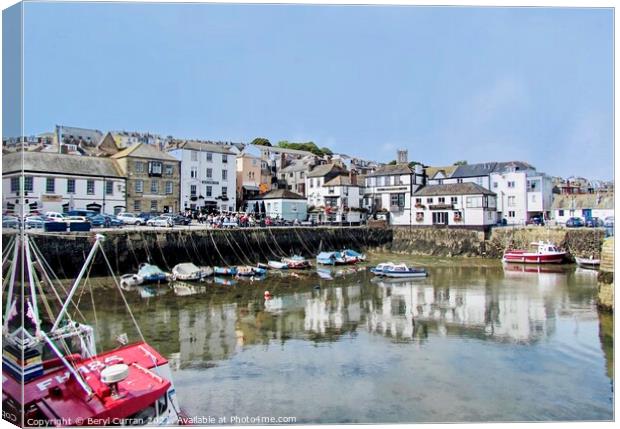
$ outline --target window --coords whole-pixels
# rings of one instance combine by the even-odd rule
[[[562,209],[561,208],[558,212],[558,214],[560,217],[564,216],[564,210]]]
[[[463,179],[459,178],[457,179],[457,183],[463,183]]]
[[[46,193],[54,193],[55,191],[55,179],[53,178],[46,178]]]
[[[393,207],[398,207],[399,209],[403,209],[405,204],[405,194],[403,193],[399,193],[395,194],[390,194],[390,206]]]
[[[113,188],[114,182],[109,180],[107,181],[106,182],[106,195],[112,195],[113,193]]]
[[[19,177],[12,177],[10,183],[10,188],[11,192],[15,192],[14,193],[19,191]]]
[[[190,185],[190,195],[193,197],[195,197],[197,192],[197,188],[196,185]]]
[[[163,164],[161,161],[150,161],[149,164],[149,169],[148,174],[152,176],[162,176]]]
[[[445,204],[445,197],[438,197],[438,203],[441,204]]]
[[[224,163],[228,163],[228,156],[226,154],[222,154],[222,162]]]
[[[71,194],[75,193],[75,188],[76,182],[75,184],[75,179],[68,179],[67,182],[67,193]]]
[[[172,181],[166,181],[165,184],[165,193],[168,194],[172,194],[173,192],[173,185]]]
[[[333,186],[329,186],[331,187],[328,187],[328,194],[334,194],[335,192],[335,188]]]
[[[165,167],[165,175],[170,176],[172,176],[174,171],[174,166],[170,164],[166,164]]]
[[[514,188],[515,186],[515,182],[513,181],[508,181],[507,183],[507,187],[510,188]]]
[[[222,170],[222,180],[225,181],[227,180],[227,170]]]
[[[152,180],[151,183],[151,194],[157,194],[158,192],[158,181],[156,180]]]
[[[421,205],[422,203],[422,198],[416,198],[415,201],[416,205]]]
[[[428,204],[432,204],[433,202],[433,198],[427,198],[426,201]]]
[[[292,171],[290,174],[289,172],[289,177],[292,178],[293,178],[294,174]]]
[[[31,176],[24,176],[24,191],[27,192],[32,192],[33,190],[33,177]]]
[[[508,217],[513,218],[515,217],[515,212],[513,211],[509,211],[508,213]]]
[[[493,188],[497,188],[498,186],[498,182],[493,182]]]
[[[300,172],[300,178],[303,179],[304,177],[304,172],[302,172],[304,171]]]
[[[190,176],[192,178],[196,178],[198,174],[197,167],[191,167]],[[191,152],[194,153],[196,152]]]
[[[212,197],[212,186],[206,186],[206,196],[208,197]]]
[[[451,204],[456,205],[454,204],[458,204],[458,197],[451,197]]]
[[[508,196],[507,201],[508,208],[509,207],[514,207],[515,205],[515,196]]]
[[[222,196],[223,198],[227,197],[227,189],[228,188],[224,187],[222,189]]]
[[[136,161],[135,164],[135,170],[137,173],[141,173],[144,172],[144,163],[140,161]]]
[[[214,155],[210,152],[207,152],[206,155],[206,159],[208,162],[212,162],[212,155]]]
[[[142,193],[143,191],[143,180],[136,180],[135,185],[135,192],[138,193]]]
[[[158,201],[156,200],[151,200],[151,202],[150,206],[151,212],[157,212],[158,210]]]
[[[190,151],[191,153],[191,161],[198,161],[198,152],[196,151]]]
[[[134,200],[134,211],[137,212],[141,212],[142,208],[141,205],[141,201],[139,200]]]
[[[212,168],[207,168],[206,173],[206,177],[208,178],[212,178],[212,172],[213,174]]]
[[[475,196],[473,197],[467,197],[466,200],[466,207],[469,208],[481,208],[482,206],[482,197],[480,196]]]
[[[95,192],[95,181],[93,180],[87,180],[87,194],[89,195],[93,195]]]

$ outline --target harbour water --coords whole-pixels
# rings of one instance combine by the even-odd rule
[[[365,267],[334,269],[332,280],[322,279],[313,270],[293,276],[272,271],[264,281],[238,281],[234,284],[206,283],[137,288],[124,293],[147,341],[171,361],[180,402],[190,416],[225,417],[229,423],[231,416],[295,417],[297,423],[335,423],[613,420],[613,316],[596,311],[596,272],[570,267],[503,267],[500,262],[487,260],[418,258],[378,254],[371,256],[372,264],[394,258],[429,268],[429,278],[404,281],[378,281]],[[95,312],[88,297],[81,298],[88,317],[96,319],[99,347],[116,347],[115,337],[124,332],[136,338],[130,319],[124,316],[124,303],[116,290],[100,287],[94,293]],[[101,278],[91,280],[94,286],[104,286],[112,280]],[[264,291],[269,290],[273,298],[265,300]]]

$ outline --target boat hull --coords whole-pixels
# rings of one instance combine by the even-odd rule
[[[566,253],[562,252],[546,254],[540,254],[523,252],[515,251],[505,253],[502,260],[509,263],[536,264],[560,264],[564,262],[566,257]]]
[[[387,271],[383,273],[383,276],[391,278],[399,278],[403,279],[412,278],[419,278],[428,276],[426,271],[404,272],[391,272]]]

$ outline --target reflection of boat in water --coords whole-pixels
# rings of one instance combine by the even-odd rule
[[[317,273],[321,279],[328,280],[333,280],[333,276],[332,275],[331,270],[327,269],[321,269],[317,268]]]
[[[206,291],[205,287],[194,284],[183,282],[177,281],[172,284],[173,291],[176,296],[189,296],[202,293]]]
[[[597,270],[600,265],[600,259],[595,259],[591,256],[592,257],[588,258],[575,257],[575,260],[578,266],[584,268]]]
[[[547,265],[525,264],[507,263],[503,263],[503,268],[506,273],[550,273],[565,274],[569,271],[566,267],[555,265]]]
[[[213,278],[215,284],[223,285],[228,286],[232,286],[236,284],[236,281],[232,279],[228,278],[218,277],[217,276]]]
[[[519,250],[517,249],[505,251],[502,260],[503,262],[518,263],[541,264],[558,264],[564,262],[567,253],[561,250],[551,243],[549,242],[539,241],[530,243],[530,250]]]
[[[213,268],[206,266],[199,267],[194,264],[190,262],[191,263],[183,263],[175,265],[172,270],[173,277],[175,280],[190,281],[197,281],[202,280],[207,277],[213,275]]]
[[[168,361],[144,340],[129,344],[127,333],[119,333],[117,339],[121,346],[107,351],[97,351],[94,328],[72,319],[73,310],[79,310],[79,297],[76,303],[76,292],[90,280],[84,278],[99,251],[104,252],[101,243],[105,238],[98,234],[78,276],[68,292],[60,284],[49,280],[55,277],[39,250],[25,235],[14,240],[15,251],[9,268],[6,315],[3,328],[3,360],[2,364],[3,416],[14,418],[14,422],[25,421],[27,426],[80,425],[86,422],[138,422],[142,425],[162,424],[178,424],[181,417]],[[15,274],[20,263],[28,275],[30,287],[22,289],[22,279],[16,280]],[[24,318],[20,317],[17,309],[23,306],[29,308]],[[57,299],[49,299],[47,292],[53,292]],[[24,259],[17,257],[23,248]],[[107,267],[112,274],[112,269],[106,257]],[[48,280],[44,283],[39,280],[39,275]],[[64,291],[62,299],[57,292]],[[123,295],[123,289],[119,287],[119,293]],[[39,308],[46,309],[40,315]]]
[[[168,287],[158,287],[154,285],[152,286],[136,286],[135,288],[139,293],[141,298],[152,298],[157,296],[164,295],[168,292]]]

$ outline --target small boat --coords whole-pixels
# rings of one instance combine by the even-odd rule
[[[261,276],[266,274],[267,273],[267,269],[262,267],[253,267],[254,275]]]
[[[427,271],[422,268],[418,268],[408,267],[404,264],[399,264],[389,267],[385,267],[383,270],[383,276],[394,278],[418,278],[427,276]]]
[[[512,263],[526,263],[535,264],[558,263],[564,262],[567,252],[560,250],[553,244],[549,242],[540,241],[536,242],[531,242],[529,250],[506,250],[501,261]]]
[[[384,274],[384,269],[392,267],[397,265],[391,262],[387,262],[385,263],[381,263],[374,267],[370,269],[371,273],[381,276]]]
[[[120,277],[120,285],[123,289],[127,289],[132,287],[137,286],[143,283],[143,278],[137,274],[125,274]]]
[[[237,273],[237,268],[235,267],[221,267],[215,266],[213,269],[214,274],[217,275],[236,275]]]
[[[599,265],[600,267],[600,259],[595,259],[591,256],[590,258],[585,258],[575,257],[575,260],[578,266],[585,268],[596,269]]]
[[[336,265],[339,261],[343,261],[342,256],[339,252],[321,252],[317,255],[316,260],[317,264],[326,265]]]
[[[345,263],[348,264],[362,262],[366,260],[366,256],[365,255],[350,249],[346,249],[341,252],[341,253]]]
[[[170,274],[165,272],[161,270],[158,266],[146,263],[144,263],[139,266],[138,276],[142,277],[144,284],[148,283],[169,282]]]
[[[262,263],[258,263],[257,266],[257,268],[262,268],[266,270],[270,268],[268,264]]]
[[[293,269],[300,269],[309,268],[311,265],[309,261],[305,258],[301,256],[297,255],[294,256],[282,259],[283,263],[287,264],[288,268]]]
[[[246,266],[238,266],[237,269],[237,273],[235,273],[239,276],[260,276],[266,274],[267,270],[263,268],[258,267]]]
[[[271,269],[286,269],[288,268],[288,264],[283,262],[277,261],[268,261],[268,262],[267,266]]]
[[[206,266],[199,267],[192,263],[182,263],[174,266],[172,272],[174,280],[191,281],[198,281],[203,279],[213,274],[213,268]]]

